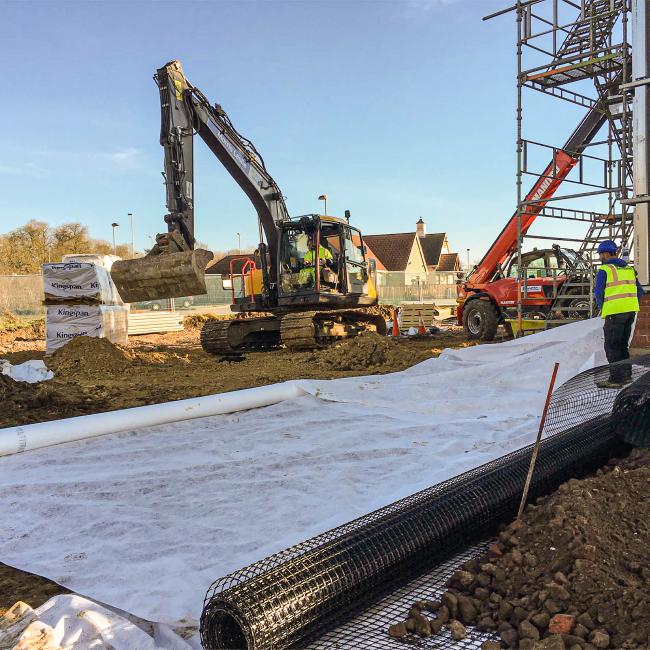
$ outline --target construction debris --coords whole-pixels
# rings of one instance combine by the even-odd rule
[[[483,631],[498,633],[503,647],[525,650],[556,649],[560,650],[637,649],[650,647],[650,567],[647,550],[650,544],[650,504],[646,498],[650,479],[650,451],[635,450],[625,460],[614,460],[593,476],[582,481],[573,479],[564,484],[553,494],[528,507],[522,517],[503,529],[484,555],[465,564],[453,575],[430,624],[432,630],[437,631],[457,617],[463,625],[472,625]],[[485,642],[484,650],[495,648],[493,642]],[[405,629],[412,627],[412,617],[405,622]],[[394,625],[389,633],[396,636]]]

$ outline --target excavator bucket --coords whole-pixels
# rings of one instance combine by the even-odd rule
[[[142,258],[114,262],[111,269],[111,275],[123,301],[128,303],[169,298],[206,294],[205,271],[207,265],[213,257],[212,252],[201,249],[181,252],[165,252],[146,256]]]

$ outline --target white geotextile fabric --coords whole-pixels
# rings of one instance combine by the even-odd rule
[[[20,364],[13,365],[8,360],[0,359],[0,372],[5,375],[16,381],[31,383],[36,383],[54,378],[54,373],[48,369],[42,360],[32,360],[24,362]]]
[[[0,648],[27,650],[201,650],[200,639],[194,630],[182,630],[178,633],[165,625],[141,621],[123,612],[114,611],[90,600],[74,594],[54,596],[35,610],[24,603],[16,603],[4,616],[0,616]]]
[[[194,623],[200,615],[204,594],[213,580],[272,553],[526,445],[533,440],[555,360],[561,363],[557,386],[579,372],[603,363],[602,321],[594,320],[569,325],[512,342],[447,351],[404,372],[381,376],[298,382],[311,394],[265,408],[232,415],[210,417],[75,442],[0,458],[0,561],[48,577],[74,591],[143,618],[176,626]]]

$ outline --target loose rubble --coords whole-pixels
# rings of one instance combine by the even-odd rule
[[[405,637],[427,629],[422,619],[427,619],[429,631],[435,634],[447,626],[454,639],[461,639],[467,625],[498,636],[500,641],[485,641],[482,649],[517,648],[524,650],[640,650],[650,648],[650,502],[647,497],[650,486],[650,451],[634,450],[625,460],[614,460],[589,479],[567,481],[553,494],[528,507],[521,520],[504,527],[485,554],[462,565],[451,577],[439,602],[415,602],[405,623],[391,626],[390,636]]]

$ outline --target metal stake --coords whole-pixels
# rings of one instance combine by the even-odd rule
[[[542,435],[550,402],[551,397],[560,363],[556,362],[554,368],[539,428],[528,472],[517,516],[517,520],[521,518],[525,507],[538,453]]]

